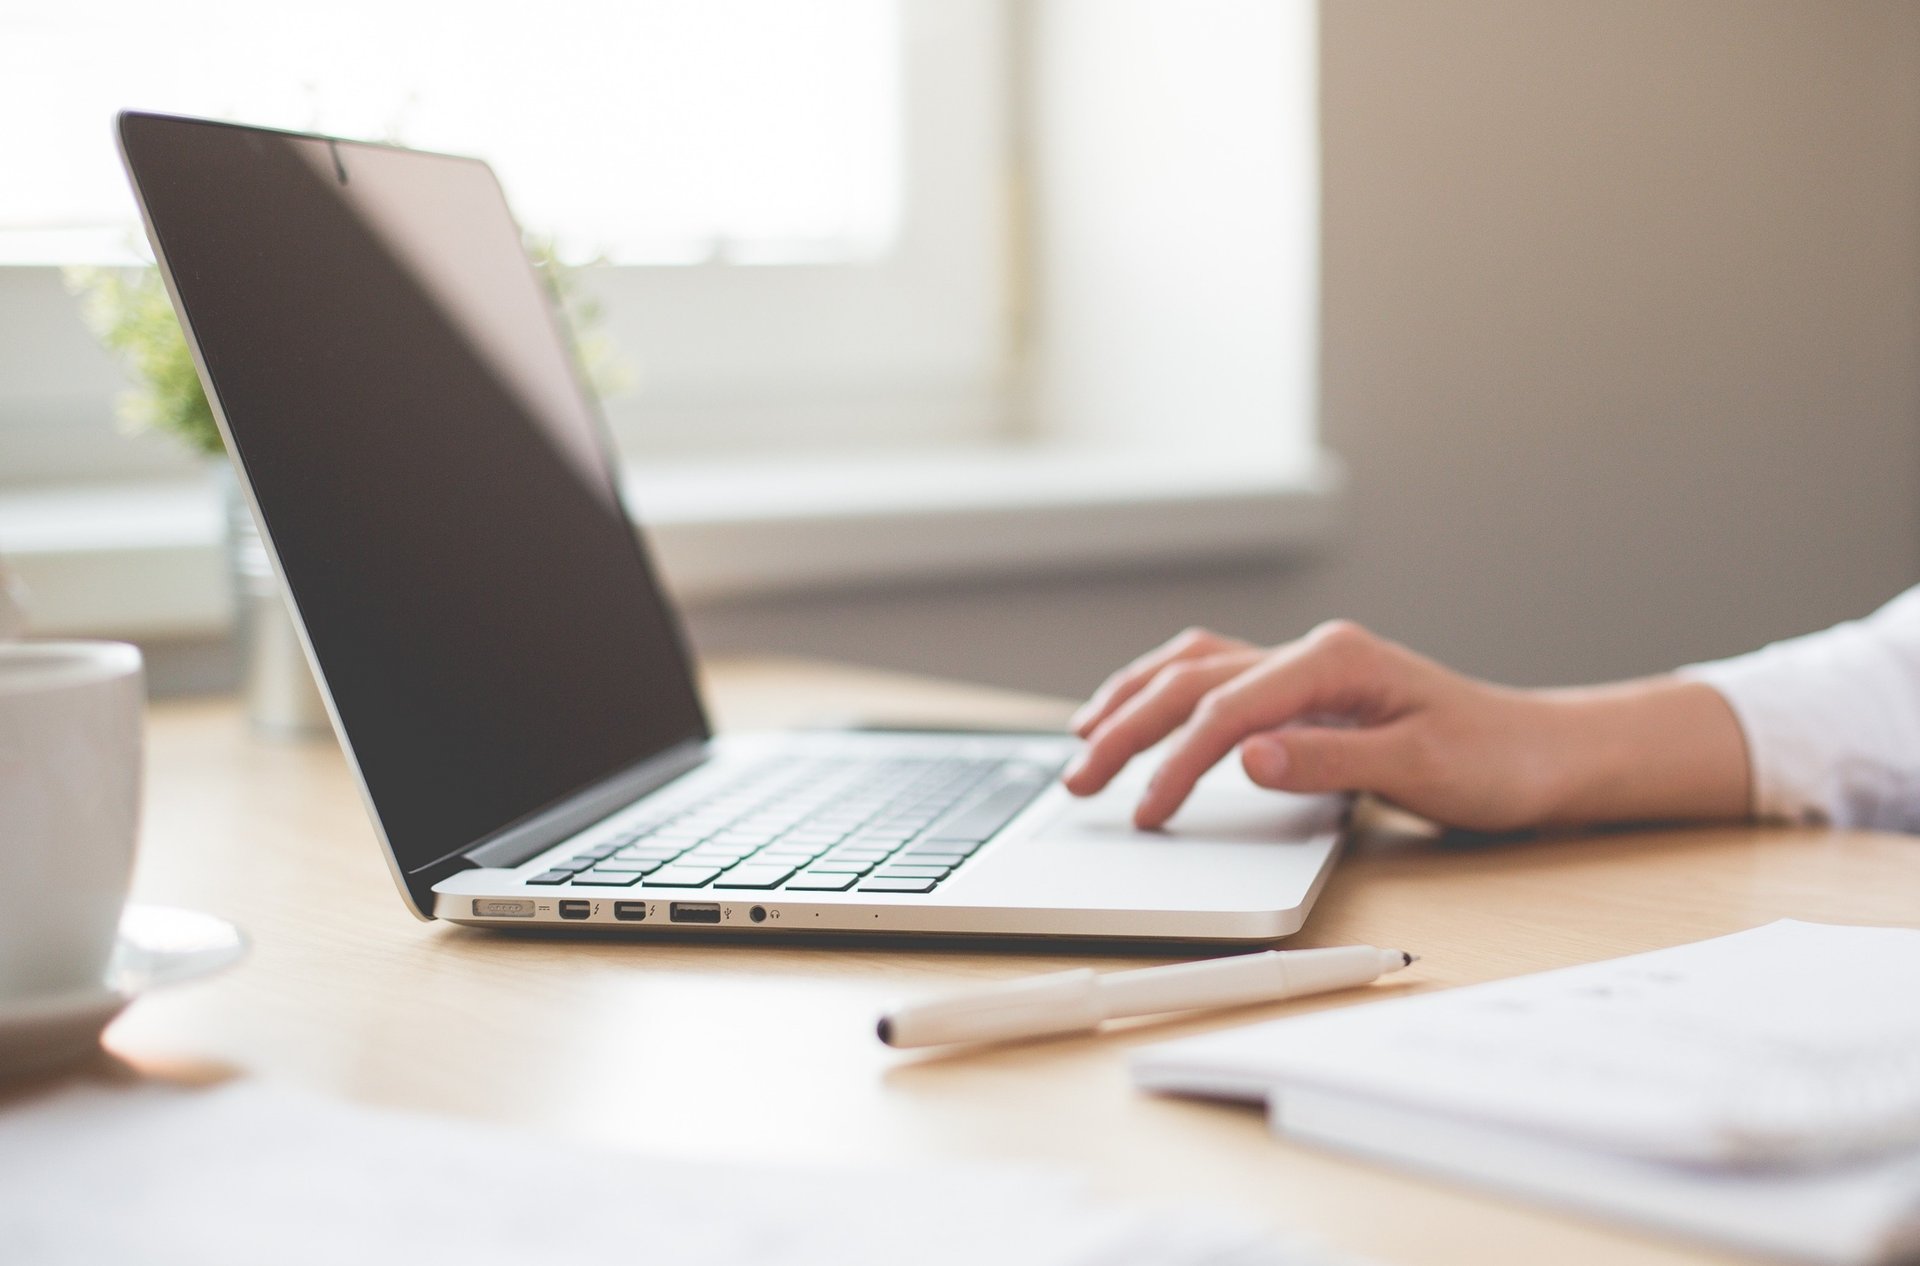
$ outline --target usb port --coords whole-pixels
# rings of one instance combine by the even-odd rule
[[[589,918],[591,907],[590,902],[585,900],[563,900],[558,903],[558,910],[562,919],[573,920],[583,920]]]
[[[641,901],[622,901],[614,903],[614,915],[617,920],[624,921],[643,921],[646,916],[646,903]]]
[[[714,924],[721,923],[721,911],[718,903],[671,902],[670,907],[670,918],[671,922]]]

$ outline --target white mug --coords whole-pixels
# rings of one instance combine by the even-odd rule
[[[131,645],[108,642],[26,642],[0,643],[0,1001],[100,986],[116,941],[117,928],[129,888],[138,826],[141,778],[144,677],[140,652]]]

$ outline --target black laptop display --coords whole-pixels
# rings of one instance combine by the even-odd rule
[[[617,494],[595,405],[579,387],[562,334],[492,172],[480,162],[161,116],[125,114],[122,145],[318,663],[400,868],[418,891],[441,861],[584,789],[707,733],[679,631]]]

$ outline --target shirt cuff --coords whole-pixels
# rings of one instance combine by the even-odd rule
[[[1709,685],[1727,701],[1743,733],[1749,766],[1750,814],[1759,820],[1822,825],[1834,817],[1833,789],[1825,768],[1829,759],[1814,731],[1797,718],[1794,693],[1781,689],[1783,667],[1764,651],[1735,658],[1686,666],[1676,672],[1677,677]]]
[[[1915,588],[1865,618],[1772,645],[1743,656],[1686,667],[1678,675],[1710,685],[1729,701],[1748,744],[1753,814],[1765,819],[1918,832],[1920,828],[1920,588]]]

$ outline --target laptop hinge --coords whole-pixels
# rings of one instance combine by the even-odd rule
[[[410,886],[430,891],[434,885],[451,875],[460,871],[476,868],[477,864],[466,857],[455,855],[428,866],[411,877],[413,882]]]
[[[694,738],[619,773],[521,822],[447,860],[453,863],[445,873],[475,867],[514,868],[563,840],[663,786],[706,761],[709,754],[707,741]]]

